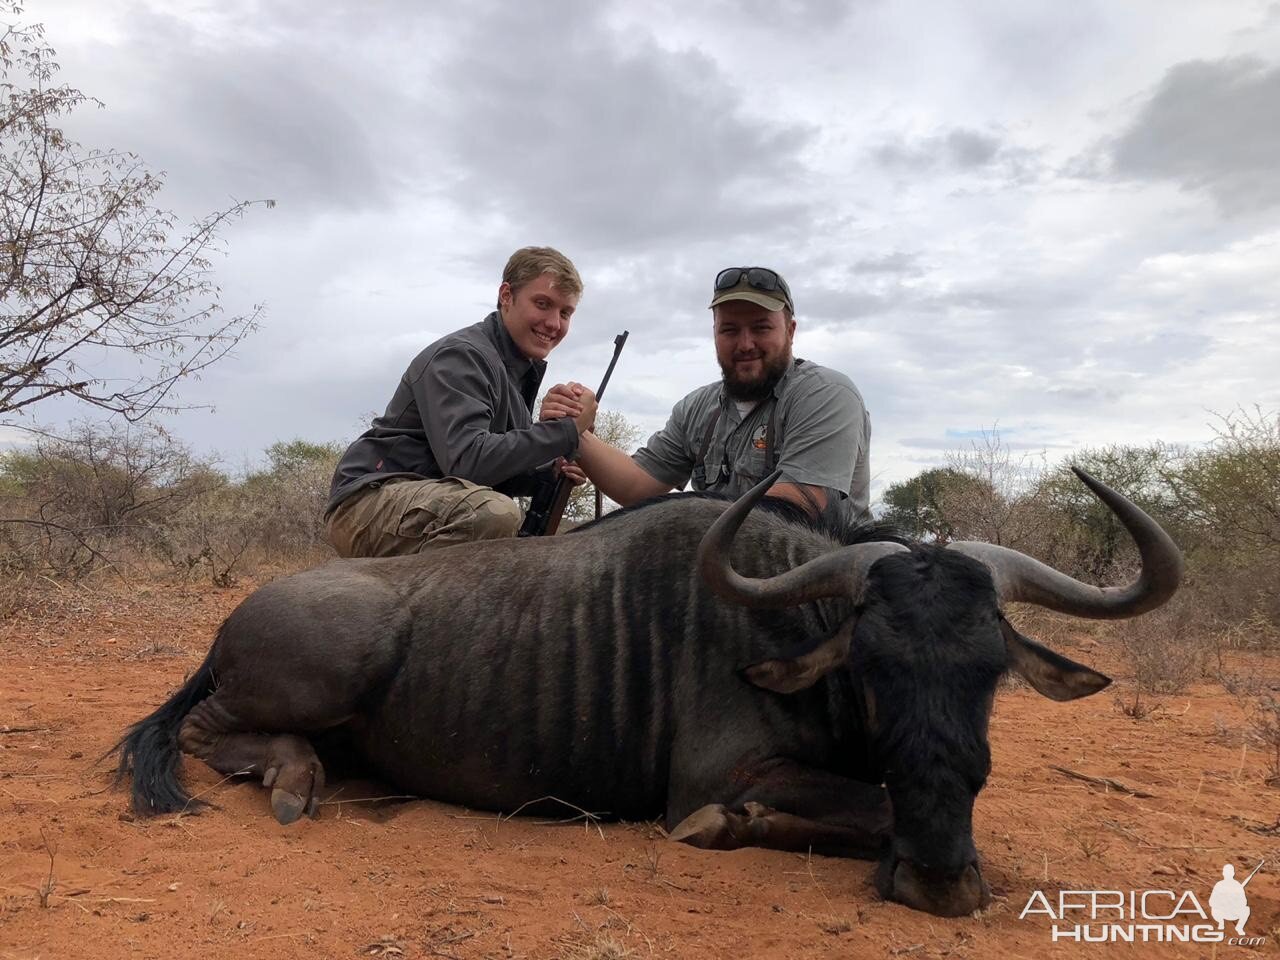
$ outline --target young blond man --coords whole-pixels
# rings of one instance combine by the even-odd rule
[[[522,519],[513,497],[532,493],[535,470],[575,453],[596,412],[593,397],[575,403],[576,414],[532,418],[533,406],[546,369],[546,358],[567,335],[584,286],[573,262],[551,247],[525,247],[513,253],[503,272],[496,309],[480,322],[447,335],[424,349],[409,365],[384,413],[344,453],[335,472],[325,516],[330,541],[342,557],[402,555],[461,542],[515,536]]]

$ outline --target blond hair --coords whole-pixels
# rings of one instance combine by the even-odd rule
[[[580,297],[583,290],[582,280],[574,264],[560,252],[550,247],[524,247],[512,254],[503,271],[502,282],[509,284],[514,295],[522,287],[543,274],[550,274],[555,287],[563,293]]]

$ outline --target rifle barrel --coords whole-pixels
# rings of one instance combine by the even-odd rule
[[[596,398],[597,402],[601,399],[607,387],[621,352],[629,335],[629,331],[625,330],[615,338],[613,355],[600,384],[599,388],[596,393]]]

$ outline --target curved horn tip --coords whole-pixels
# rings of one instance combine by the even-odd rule
[[[1091,489],[1095,490],[1099,487],[1107,487],[1090,474],[1081,468],[1075,465],[1071,465],[1070,469],[1083,483]]]
[[[781,468],[774,470],[751,488],[736,498],[725,513],[725,517],[740,516],[745,520],[746,512],[753,508],[766,494],[782,474]],[[734,521],[724,519],[726,524]]]
[[[763,498],[782,474],[781,468],[774,470],[759,482],[732,501],[722,517],[724,523],[737,523],[744,519],[748,511],[754,508]],[[727,519],[734,516],[741,517],[738,521]]]
[[[758,484],[756,488],[763,487],[766,491],[774,485],[781,476],[782,472],[781,468],[776,468]]]
[[[1130,508],[1139,509],[1124,495],[1077,466],[1072,465],[1070,469],[1085,486],[1099,499],[1113,510],[1117,510],[1116,500],[1125,502]]]
[[[1100,619],[1127,618],[1146,612],[1165,603],[1176,590],[1181,579],[1184,561],[1181,552],[1160,525],[1132,501],[1077,466],[1071,465],[1070,469],[1121,522],[1135,542],[1142,560],[1142,571],[1138,579],[1126,587],[1093,588],[1044,566],[1017,551],[993,545],[956,543],[952,545],[987,564],[997,576],[997,588],[1005,599],[1021,599],[1074,615]],[[1022,588],[1029,583],[1034,588],[1028,593]]]

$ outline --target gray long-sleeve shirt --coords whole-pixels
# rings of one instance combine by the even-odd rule
[[[572,418],[533,422],[532,410],[547,364],[530,360],[518,351],[497,311],[481,322],[447,335],[428,346],[410,363],[383,415],[374,419],[370,428],[350,445],[341,458],[334,475],[326,515],[348,497],[372,483],[396,477],[431,480],[453,475],[515,496],[532,492],[532,471],[561,456],[569,456],[578,449],[578,431]]]

